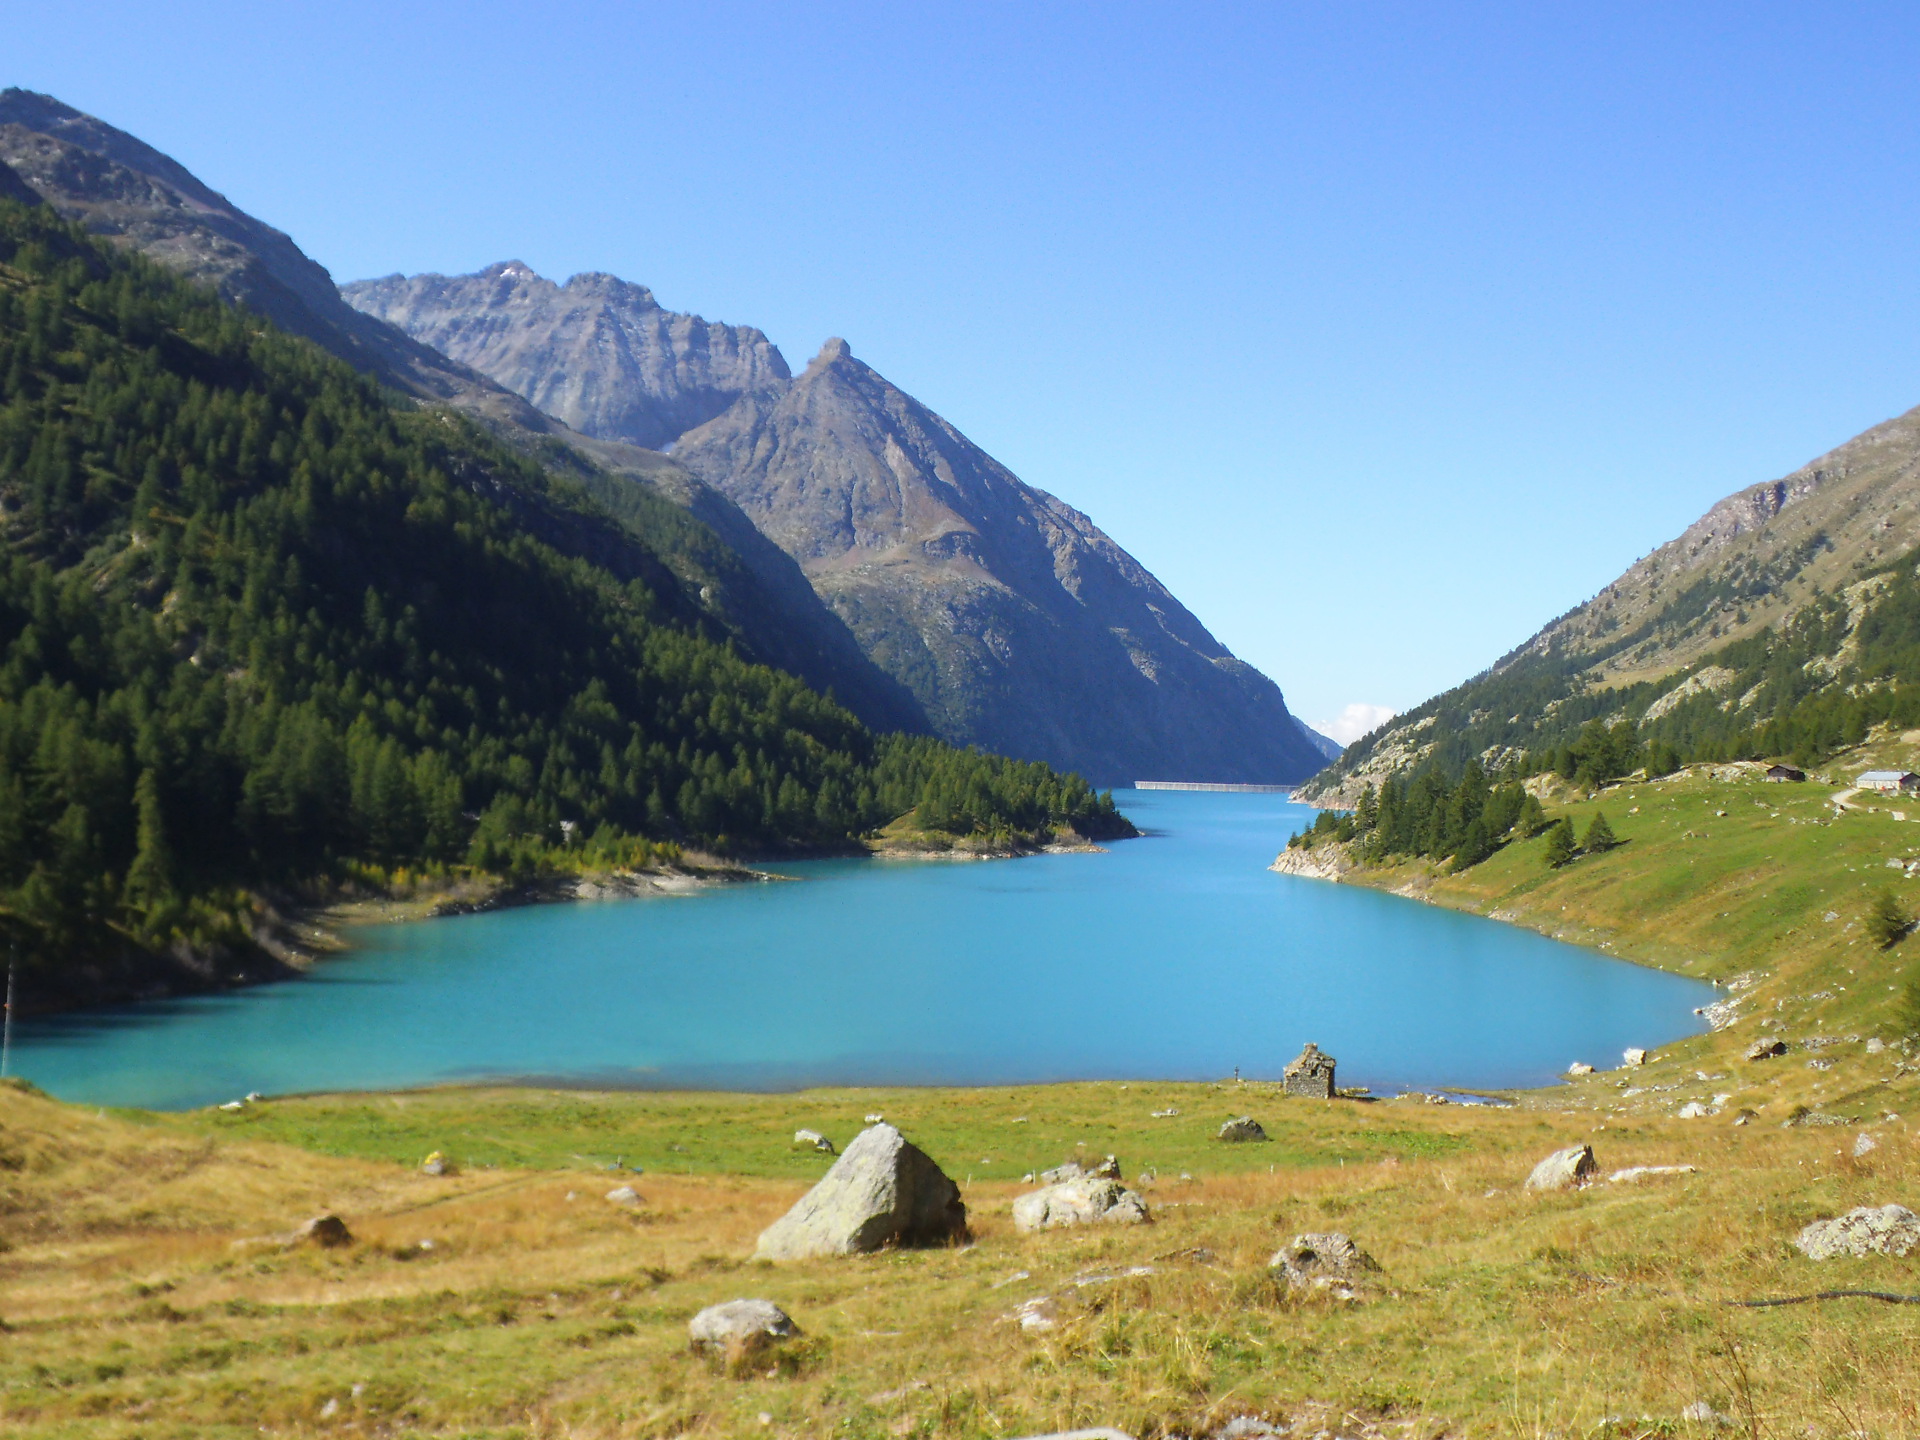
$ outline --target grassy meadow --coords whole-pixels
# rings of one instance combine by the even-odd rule
[[[1727,1302],[1847,1287],[1920,1294],[1920,1256],[1808,1262],[1789,1243],[1802,1225],[1861,1204],[1920,1203],[1920,1065],[1898,1037],[1918,940],[1882,952],[1863,937],[1863,908],[1883,885],[1920,902],[1920,885],[1884,863],[1920,852],[1920,808],[1863,797],[1836,815],[1833,785],[1767,786],[1727,769],[1555,801],[1584,827],[1597,804],[1626,844],[1551,872],[1528,841],[1457,877],[1407,866],[1368,880],[1729,985],[1735,1021],[1630,1069],[1596,1054],[1597,1073],[1493,1107],[1399,1099],[1290,1101],[1269,1084],[1083,1084],[979,1090],[827,1090],[769,1096],[473,1089],[290,1098],[180,1115],[102,1112],[0,1087],[0,1432],[18,1436],[1007,1437],[1102,1423],[1139,1435],[1208,1435],[1237,1415],[1259,1415],[1327,1436],[1920,1436],[1920,1308],[1852,1298],[1751,1310]],[[750,1260],[755,1239],[831,1162],[790,1142],[802,1125],[844,1142],[874,1113],[898,1125],[962,1183],[974,1236],[956,1248],[774,1266]],[[1111,1151],[1154,1209],[1151,1225],[1018,1235],[1008,1213],[1029,1171]],[[1295,1232],[1348,1231],[1382,1266],[1375,1292],[1359,1303],[1288,1297],[1267,1273],[1268,1257]],[[770,1298],[793,1314],[804,1336],[745,1370],[692,1356],[685,1324],[701,1306],[742,1295]],[[1543,1196],[1521,1189],[1535,1160],[1587,1140],[1602,1169],[1687,1164],[1694,1171]],[[355,1243],[335,1250],[288,1242],[288,1232],[322,1210],[344,1217]],[[1270,1142],[1229,1147],[1212,1138],[1222,1120],[1242,1113],[1262,1121]],[[1889,739],[1832,773],[1913,756]],[[1739,1058],[1763,1034],[1790,1042],[1783,1058]],[[436,1149],[459,1167],[442,1178],[417,1168]],[[634,1209],[604,1198],[621,1183],[641,1192]]]

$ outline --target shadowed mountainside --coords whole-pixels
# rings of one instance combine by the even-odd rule
[[[1146,777],[1268,782],[1301,780],[1325,761],[1269,679],[1235,658],[1152,576],[1081,513],[1022,482],[939,417],[862,364],[837,340],[797,379],[761,332],[663,311],[648,289],[603,275],[576,276],[561,287],[510,261],[469,277],[391,277],[344,286],[344,295],[603,439],[673,446],[673,460],[732,502],[803,571],[879,668],[905,689],[941,737],[1079,769],[1107,783]]]
[[[725,493],[801,566],[874,659],[913,690],[941,735],[1078,769],[1106,780],[1136,778],[1275,781],[1305,779],[1322,761],[1271,681],[1230,654],[1159,582],[1079,511],[1024,483],[935,414],[854,358],[844,341],[832,340],[792,384],[748,394],[723,415],[680,438],[675,459]]]
[[[794,562],[773,546],[721,495],[663,457],[631,446],[585,439],[504,386],[343,301],[329,274],[283,233],[242,212],[175,161],[137,139],[47,96],[14,88],[0,93],[0,189],[5,194],[10,175],[23,187],[10,198],[49,202],[63,216],[217,290],[229,302],[243,304],[424,404],[446,404],[483,422],[501,439],[591,494],[657,551],[707,613],[749,656],[783,669],[834,695],[875,729],[925,732],[928,723],[909,693],[869,661],[843,623],[819,601]]]

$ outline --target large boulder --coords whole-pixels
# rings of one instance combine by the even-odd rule
[[[1225,1122],[1217,1133],[1217,1140],[1230,1143],[1263,1142],[1269,1138],[1260,1123],[1246,1115]]]
[[[1591,1145],[1581,1145],[1560,1150],[1545,1158],[1533,1169],[1525,1183],[1525,1188],[1530,1190],[1551,1191],[1579,1188],[1591,1182],[1597,1171],[1597,1166]]]
[[[1013,1205],[1014,1228],[1025,1233],[1055,1227],[1100,1223],[1144,1223],[1150,1218],[1144,1199],[1112,1178],[1092,1175],[1055,1184],[1019,1197]]]
[[[785,1312],[769,1301],[758,1299],[737,1299],[702,1309],[690,1322],[690,1344],[695,1351],[734,1354],[752,1351],[799,1334],[799,1329]]]
[[[793,1208],[760,1235],[755,1257],[782,1260],[873,1252],[890,1245],[937,1245],[966,1234],[966,1211],[957,1187],[926,1154],[907,1141],[894,1126],[881,1123],[859,1133],[825,1175]]]
[[[1900,1205],[1890,1204],[1883,1207],[1859,1207],[1837,1218],[1812,1223],[1805,1227],[1793,1242],[1809,1259],[1820,1260],[1842,1256],[1861,1257],[1872,1254],[1903,1257],[1920,1247],[1920,1216]]]
[[[1270,1270],[1276,1271],[1289,1291],[1330,1294],[1341,1299],[1356,1299],[1367,1275],[1378,1271],[1379,1265],[1343,1232],[1297,1234],[1288,1245],[1273,1256],[1269,1263]]]
[[[1745,1060],[1752,1062],[1781,1056],[1787,1053],[1787,1047],[1784,1041],[1777,1038],[1761,1038],[1748,1047],[1743,1056]]]

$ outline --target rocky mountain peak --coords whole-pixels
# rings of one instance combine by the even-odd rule
[[[427,274],[362,281],[340,287],[347,302],[491,377],[588,437],[660,449],[725,410],[745,393],[784,384],[791,376],[783,357],[762,332],[663,309],[649,288],[600,272],[577,273],[562,287],[519,261],[506,261],[469,276]]]
[[[854,358],[848,342],[838,337],[832,337],[825,341],[817,354],[809,364],[804,374],[809,375],[822,370],[840,360],[850,360]]]

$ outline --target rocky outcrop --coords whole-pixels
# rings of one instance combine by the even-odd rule
[[[1086,1176],[1055,1184],[1016,1198],[1012,1212],[1015,1229],[1022,1232],[1098,1223],[1126,1224],[1145,1223],[1150,1217],[1145,1201],[1136,1193],[1127,1189],[1113,1178]]]
[[[1870,1255],[1906,1256],[1920,1246],[1920,1217],[1906,1207],[1891,1204],[1881,1207],[1859,1207],[1839,1217],[1811,1223],[1802,1230],[1792,1243],[1810,1259],[1821,1260],[1844,1256],[1859,1257]]]
[[[907,1141],[895,1127],[882,1123],[860,1132],[823,1178],[793,1208],[760,1235],[755,1258],[786,1260],[873,1252],[886,1247],[941,1244],[960,1237],[966,1232],[966,1211],[957,1187],[926,1154]]]
[[[1357,867],[1348,845],[1327,841],[1310,847],[1302,846],[1283,849],[1269,869],[1278,873],[1339,882],[1346,873]]]
[[[1525,1189],[1537,1191],[1554,1191],[1580,1188],[1590,1183],[1598,1172],[1592,1146],[1583,1144],[1554,1152],[1536,1165],[1525,1182]]]
[[[346,301],[502,384],[585,435],[661,450],[683,433],[721,414],[746,392],[787,381],[791,373],[777,348],[758,329],[725,325],[664,309],[647,288],[601,273],[580,274],[560,285],[511,260],[470,276],[396,275],[341,286]]]
[[[1221,1126],[1216,1136],[1217,1140],[1227,1143],[1243,1143],[1266,1142],[1269,1137],[1259,1122],[1248,1116],[1241,1116],[1227,1121]]]
[[[1380,1269],[1376,1261],[1343,1232],[1299,1234],[1268,1263],[1289,1292],[1324,1293],[1343,1300],[1359,1299],[1363,1285]]]

